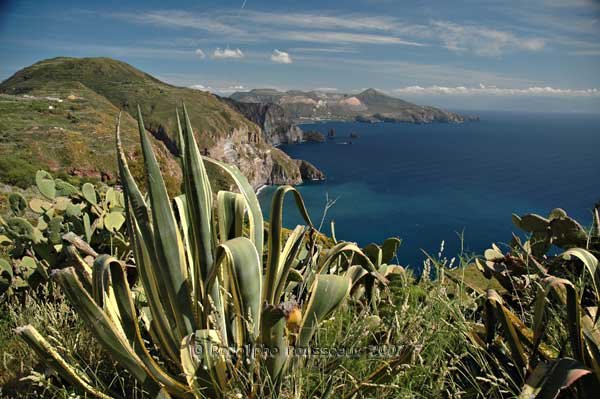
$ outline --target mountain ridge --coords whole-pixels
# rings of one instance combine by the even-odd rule
[[[285,92],[267,88],[260,88],[244,92],[235,92],[228,97],[237,101],[249,103],[273,103],[283,107],[289,118],[296,123],[304,121],[333,120],[347,121],[374,122],[443,123],[462,123],[468,119],[463,116],[434,107],[417,105],[401,99],[387,95],[378,90],[370,88],[356,94],[318,91],[311,91],[289,90]]]

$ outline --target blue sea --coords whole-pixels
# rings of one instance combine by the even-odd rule
[[[445,241],[444,255],[450,258],[459,254],[481,253],[493,243],[508,243],[516,230],[511,221],[511,214],[537,213],[546,216],[554,207],[561,207],[584,225],[591,225],[593,205],[600,200],[600,116],[575,114],[486,113],[478,113],[480,121],[461,124],[435,124],[421,125],[394,123],[369,124],[332,122],[303,125],[304,130],[316,130],[326,135],[331,128],[335,130],[335,139],[320,143],[293,144],[280,147],[291,157],[309,160],[327,174],[326,182],[304,184],[299,187],[315,225],[320,223],[327,197],[338,200],[327,213],[322,231],[330,234],[330,220],[335,220],[337,238],[356,242],[362,246],[372,242],[379,243],[392,235],[404,239],[398,255],[401,264],[419,269],[425,257],[423,251],[437,255],[441,242]],[[303,222],[291,197],[286,201],[285,226],[292,227]],[[267,187],[259,195],[264,214],[268,218],[274,187]],[[356,132],[360,138],[349,138],[351,132]]]

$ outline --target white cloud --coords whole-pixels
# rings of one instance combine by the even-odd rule
[[[272,62],[283,64],[290,64],[293,62],[291,57],[290,57],[289,53],[275,49],[272,54],[270,58]]]
[[[213,52],[212,54],[212,58],[217,59],[239,59],[244,57],[244,55],[242,51],[238,48],[234,49],[227,48],[223,49],[219,48],[216,48]]]
[[[218,87],[207,86],[200,84],[195,84],[188,87],[197,90],[208,91],[212,93],[223,95],[228,95],[233,93],[237,91],[243,91],[248,89],[245,86],[237,84],[232,85],[228,86]]]
[[[197,84],[189,86],[190,88],[203,91],[211,91],[212,88],[209,85],[208,87],[201,84]]]
[[[600,96],[600,90],[596,88],[584,89],[560,89],[547,86],[545,87],[534,86],[525,88],[501,88],[494,86],[487,86],[480,83],[478,87],[472,87],[458,86],[454,87],[438,86],[437,85],[425,87],[419,86],[410,86],[393,90],[392,92],[399,95],[484,95],[507,96],[566,96],[581,97]]]
[[[206,58],[206,55],[202,49],[197,49],[196,48],[195,53],[200,59],[202,59]]]
[[[317,88],[314,88],[313,91],[318,92],[337,92],[338,90],[337,88],[329,87],[321,87]]]

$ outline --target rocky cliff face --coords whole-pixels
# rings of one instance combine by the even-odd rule
[[[325,180],[326,177],[325,174],[308,161],[304,160],[295,160],[295,161],[299,168],[301,176],[303,181],[318,181]]]
[[[263,136],[267,142],[273,145],[296,143],[302,141],[303,135],[302,130],[290,121],[282,107],[276,104],[270,103],[258,103],[242,102],[227,98],[220,98],[248,119],[262,128]]]
[[[236,165],[254,187],[258,187],[264,184],[300,184],[302,180],[299,168],[292,158],[280,150],[263,141],[260,131],[243,128],[237,128],[229,135],[220,138],[211,146],[206,149],[210,157],[227,163]]]
[[[271,145],[298,143],[305,139],[303,131],[288,119],[283,108],[276,104],[268,103],[248,103],[240,102],[227,98],[219,98],[239,112],[262,129],[261,140]],[[264,182],[268,184],[296,184],[306,180],[312,181],[325,179],[325,174],[306,160],[294,160],[278,149],[270,149],[268,156],[264,157],[262,169],[270,169],[271,173]],[[249,175],[254,172],[248,171]]]

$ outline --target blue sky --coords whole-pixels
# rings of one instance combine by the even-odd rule
[[[0,1],[0,79],[6,78],[19,69],[41,59],[58,56],[106,56],[123,60],[172,84],[202,88],[226,95],[234,91],[260,87],[334,90],[340,92],[354,92],[371,86],[411,101],[457,109],[527,109],[533,111],[573,111],[600,112],[600,2],[589,0],[548,0],[504,1],[488,0],[446,1],[343,0],[331,1],[298,0],[174,1]]]

